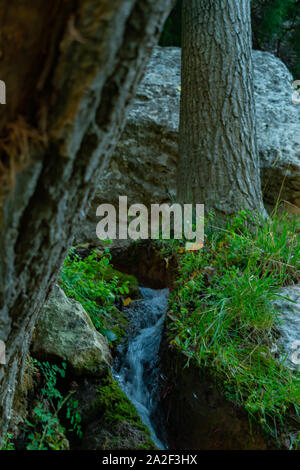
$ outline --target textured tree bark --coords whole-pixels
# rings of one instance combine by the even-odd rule
[[[126,110],[132,99],[167,15],[173,5],[173,0],[55,0],[48,2],[41,0],[11,0],[0,6],[0,46],[1,78],[7,85],[7,105],[0,106],[0,340],[6,342],[6,365],[0,376],[0,439],[6,434],[16,381],[20,380],[37,316],[55,280],[72,241],[73,229],[84,214],[103,170],[125,124]]]
[[[182,49],[182,87],[177,188],[179,202],[204,203],[207,211],[212,210],[221,218],[245,208],[252,211],[262,209],[262,198],[256,136],[255,106],[253,96],[253,78],[251,48],[250,0],[183,0]]]

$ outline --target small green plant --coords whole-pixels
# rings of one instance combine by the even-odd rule
[[[14,443],[12,441],[12,437],[13,437],[11,433],[7,433],[2,445],[0,449],[1,450],[3,450],[14,451],[15,449]]]
[[[129,293],[128,281],[122,282],[119,276],[114,274],[111,264],[110,265],[111,256],[107,248],[105,254],[101,255],[96,251],[92,252],[87,258],[81,259],[72,249],[65,262],[61,274],[60,282],[67,296],[79,301],[89,315],[96,328],[110,341],[116,338],[110,331],[105,328],[105,322],[108,317],[115,312],[115,303],[118,297]]]
[[[43,375],[44,381],[44,385],[41,391],[41,397],[39,402],[33,410],[33,417],[32,421],[27,420],[26,423],[29,429],[27,450],[61,450],[68,449],[68,442],[66,438],[66,431],[74,432],[81,437],[81,416],[77,409],[78,402],[72,400],[71,397],[75,391],[71,391],[64,397],[58,389],[57,384],[58,376],[64,378],[66,370],[66,363],[63,362],[61,366],[47,362],[42,363],[34,360],[35,365]],[[65,407],[67,420],[70,424],[70,428],[66,430],[60,421],[60,414]]]

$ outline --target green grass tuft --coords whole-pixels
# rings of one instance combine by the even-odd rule
[[[178,243],[172,242],[171,247],[173,253],[177,251],[178,263],[178,278],[174,290],[171,295],[168,327],[170,343],[186,355],[188,363],[192,362],[201,368],[206,368],[217,381],[227,398],[243,406],[252,418],[260,422],[268,433],[277,438],[279,429],[284,429],[288,422],[293,422],[299,433],[300,399],[300,374],[287,369],[282,361],[273,356],[272,347],[278,336],[277,326],[281,317],[274,307],[273,302],[278,296],[281,287],[299,281],[300,253],[300,240],[295,221],[285,216],[277,216],[273,219],[256,221],[243,211],[224,228],[215,227],[211,219],[206,226],[206,239],[204,249],[197,252],[184,252]],[[167,249],[164,242],[164,255]],[[294,441],[293,446],[299,445]]]

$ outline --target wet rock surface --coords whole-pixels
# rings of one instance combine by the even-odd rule
[[[200,371],[198,367],[191,365],[186,367],[187,358],[169,347],[165,340],[161,349],[163,373],[162,390],[162,404],[166,417],[166,425],[168,434],[169,448],[185,450],[189,449],[202,450],[265,450],[275,448],[254,422],[250,428],[248,413],[236,404],[227,400],[212,378]]]

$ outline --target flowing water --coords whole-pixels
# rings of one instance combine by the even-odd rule
[[[143,422],[151,432],[152,439],[159,449],[166,449],[167,446],[165,437],[164,426],[164,421],[159,409],[158,396],[159,392],[158,388],[159,374],[159,350],[167,307],[169,293],[169,289],[155,290],[148,288],[140,288],[141,300],[133,301],[127,309],[130,329],[127,346],[120,354],[115,367],[114,374],[124,392],[135,406]]]

